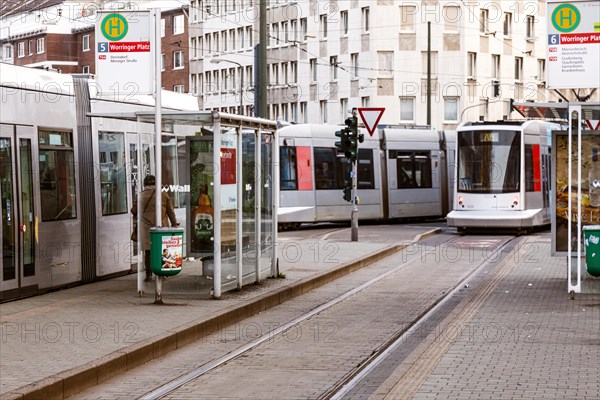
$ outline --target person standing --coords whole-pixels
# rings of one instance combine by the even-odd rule
[[[155,227],[156,223],[155,211],[156,197],[155,177],[152,175],[147,175],[143,180],[144,189],[140,195],[141,213],[141,219],[142,247],[144,250],[144,259],[146,274],[146,281],[152,280],[152,274],[150,266],[150,228]],[[168,226],[169,221],[171,226],[178,226],[172,200],[166,192],[161,192],[162,214],[162,226]],[[137,203],[135,200],[131,211],[134,217],[137,218]]]

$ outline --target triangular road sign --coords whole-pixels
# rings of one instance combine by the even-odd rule
[[[363,122],[370,135],[372,136],[386,108],[358,108],[358,111]]]

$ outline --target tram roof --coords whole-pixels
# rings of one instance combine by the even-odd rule
[[[513,106],[516,111],[526,118],[539,118],[557,120],[557,119],[568,120],[569,106],[581,106],[582,112],[582,116],[584,120],[600,120],[600,102],[575,102],[545,103],[523,102],[515,102]]]
[[[191,125],[195,126],[212,124],[218,120],[225,126],[241,126],[245,128],[252,128],[273,130],[277,128],[277,122],[272,120],[265,119],[213,111],[203,110],[205,111],[162,111],[161,118],[163,124],[184,125]],[[88,116],[94,118],[109,118],[142,122],[147,123],[154,123],[155,119],[155,111],[138,111],[136,112],[112,113],[88,113]]]

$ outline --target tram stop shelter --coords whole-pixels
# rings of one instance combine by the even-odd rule
[[[600,182],[600,103],[596,102],[532,103],[514,103],[514,109],[526,118],[539,118],[569,123],[560,131],[548,132],[552,147],[551,186],[551,216],[552,256],[566,256],[567,268],[568,291],[573,299],[575,293],[600,293],[600,278],[590,274],[591,255],[586,255],[584,250],[586,246],[583,235],[584,227],[600,230],[600,192],[595,192],[600,186],[596,182]]]
[[[167,111],[162,109],[162,147],[173,132],[177,132],[178,174],[175,185],[163,183],[160,191],[169,193],[178,192],[178,202],[185,202],[185,218],[178,214],[178,221],[184,229],[183,262],[180,274],[168,278],[165,283],[165,293],[192,294],[199,291],[208,292],[212,282],[212,298],[219,298],[223,291],[242,288],[246,284],[255,283],[278,274],[276,251],[279,182],[277,121],[212,111]],[[147,127],[155,124],[155,111],[140,111],[128,113],[91,114],[92,117],[124,119],[137,122],[140,140],[146,140],[150,147],[155,146]],[[136,171],[140,171],[139,182],[151,171],[155,171],[160,162],[147,164],[143,157],[150,158],[153,152],[148,150],[146,155],[138,150]],[[152,285],[144,282],[143,248],[138,248],[138,293],[151,289]],[[138,201],[138,230],[141,225],[140,201]]]

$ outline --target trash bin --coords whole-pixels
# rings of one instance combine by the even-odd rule
[[[583,226],[585,250],[585,257],[586,267],[589,274],[596,277],[600,277],[600,225]]]
[[[151,268],[152,272],[158,276],[172,276],[181,272],[183,256],[183,228],[175,227],[155,227],[150,229],[150,236]]]

